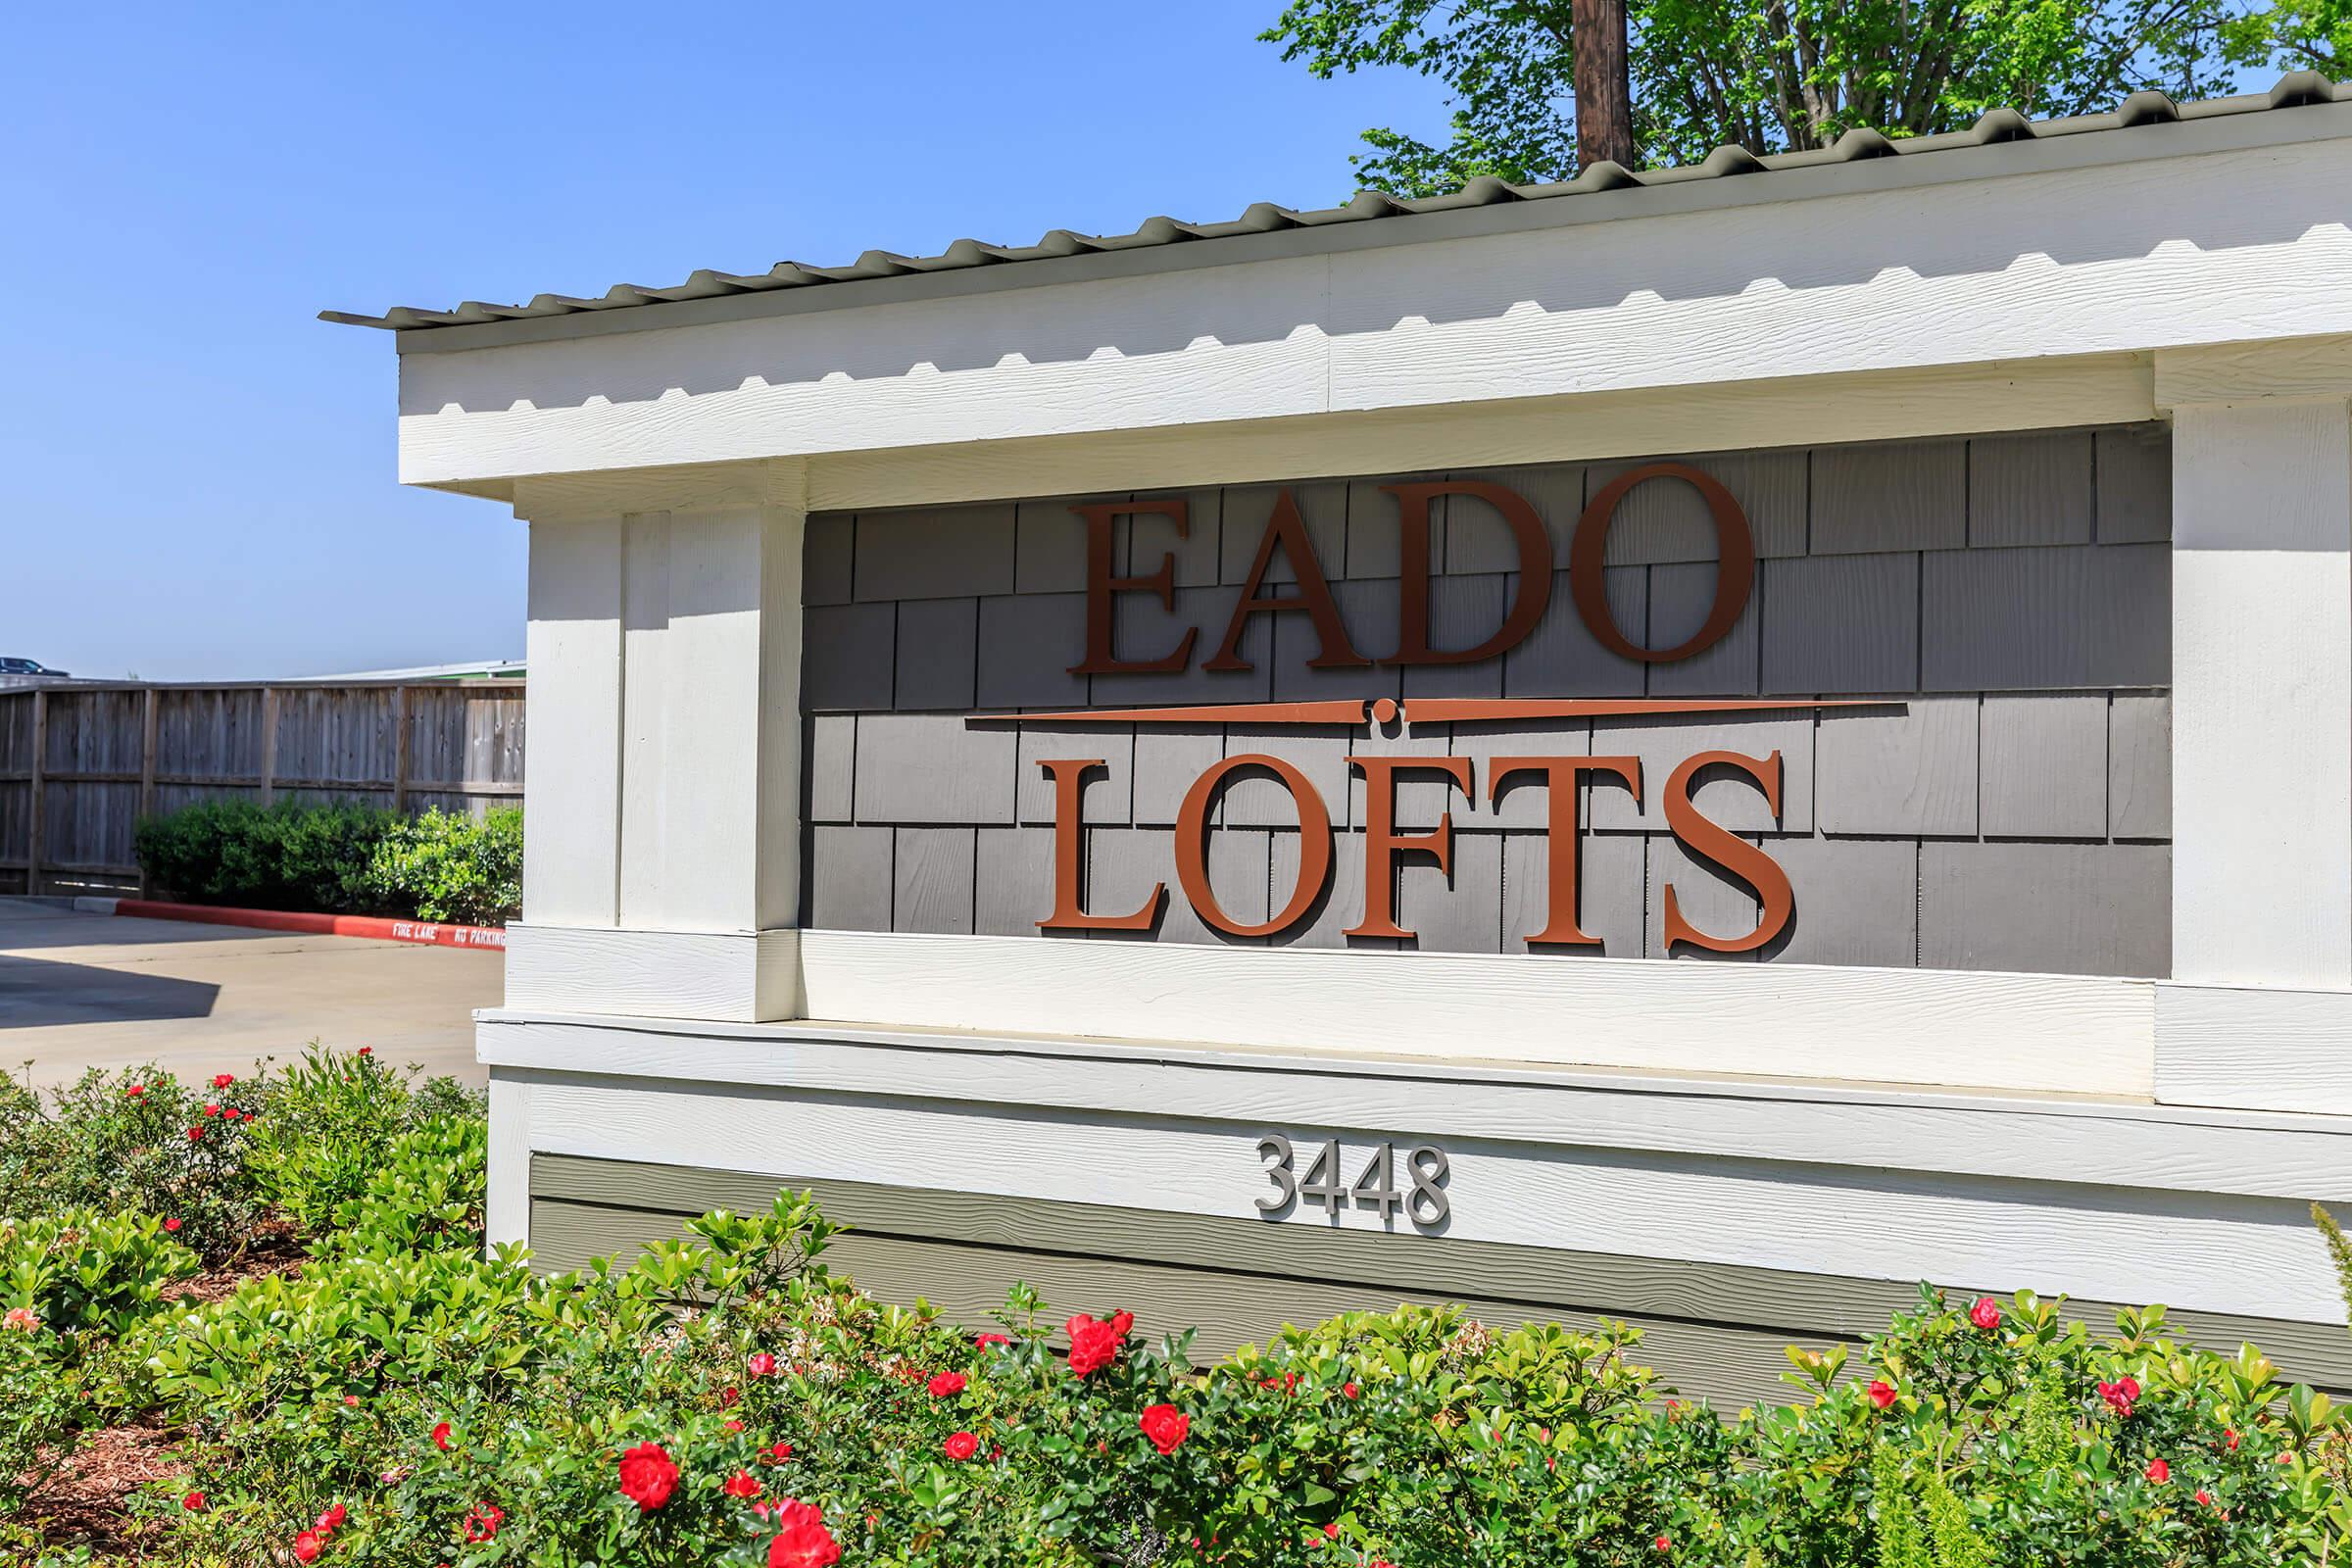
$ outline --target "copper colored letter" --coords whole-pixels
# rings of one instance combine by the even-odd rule
[[[1642,466],[1617,477],[1592,498],[1578,522],[1571,549],[1571,590],[1579,614],[1597,641],[1620,656],[1650,663],[1688,659],[1729,634],[1748,600],[1755,572],[1754,543],[1747,521],[1732,494],[1713,477],[1685,464],[1660,463]],[[1670,650],[1652,650],[1634,643],[1623,634],[1608,606],[1603,575],[1606,536],[1618,504],[1637,485],[1652,478],[1676,478],[1696,487],[1710,511],[1718,540],[1719,556],[1716,593],[1707,620],[1688,641]]]
[[[1250,615],[1260,613],[1302,612],[1310,616],[1319,640],[1317,656],[1308,662],[1310,668],[1361,666],[1371,663],[1352,647],[1290,488],[1278,491],[1270,517],[1219,651],[1200,667],[1209,670],[1244,670],[1253,667],[1235,652]],[[1283,549],[1297,576],[1299,593],[1292,597],[1262,596],[1262,581],[1278,543]]]
[[[1183,496],[1144,501],[1089,504],[1072,508],[1087,524],[1087,573],[1086,655],[1080,663],[1069,667],[1071,674],[1181,672],[1188,664],[1198,630],[1189,627],[1177,647],[1161,659],[1120,662],[1114,655],[1114,595],[1124,592],[1154,593],[1162,609],[1173,610],[1173,555],[1164,555],[1157,568],[1145,576],[1111,576],[1112,519],[1118,514],[1145,514],[1165,515],[1173,520],[1179,537],[1189,537],[1188,505]]]
[[[1397,834],[1395,829],[1395,776],[1401,771],[1423,770],[1445,772],[1465,795],[1472,786],[1470,759],[1457,757],[1349,756],[1348,762],[1363,771],[1366,780],[1365,906],[1362,922],[1344,933],[1352,937],[1411,938],[1415,934],[1398,926],[1395,918],[1395,857],[1399,850],[1420,850],[1434,854],[1440,870],[1451,878],[1451,812],[1443,813],[1435,830],[1427,834]]]
[[[1330,820],[1326,804],[1303,773],[1291,763],[1272,756],[1244,754],[1225,758],[1200,774],[1182,802],[1176,828],[1177,868],[1180,885],[1200,917],[1216,930],[1239,937],[1268,936],[1285,930],[1301,918],[1321,892],[1329,874],[1333,852]],[[1300,863],[1294,891],[1287,904],[1264,924],[1249,925],[1231,919],[1216,899],[1206,863],[1207,810],[1221,781],[1234,770],[1254,766],[1273,771],[1293,798],[1299,818]]]
[[[1754,890],[1760,905],[1758,923],[1752,932],[1739,938],[1719,939],[1704,935],[1683,918],[1672,884],[1665,888],[1662,933],[1669,955],[1680,941],[1718,953],[1744,953],[1762,947],[1781,933],[1793,913],[1792,890],[1784,868],[1758,846],[1746,842],[1698,812],[1690,799],[1691,781],[1701,769],[1717,763],[1742,770],[1759,784],[1777,823],[1782,813],[1782,754],[1776,751],[1763,760],[1723,750],[1692,755],[1674,769],[1667,784],[1662,806],[1669,828],[1687,850],[1747,883]]]
[[[1525,936],[1528,943],[1567,946],[1600,946],[1602,939],[1584,933],[1579,924],[1579,852],[1578,804],[1580,778],[1584,773],[1612,774],[1625,780],[1637,805],[1642,795],[1642,761],[1637,756],[1599,757],[1561,756],[1553,757],[1495,757],[1490,763],[1490,799],[1499,799],[1504,781],[1516,772],[1543,771],[1548,794],[1547,842],[1548,855],[1546,917],[1542,930]]]
[[[1044,930],[1147,930],[1152,927],[1164,893],[1164,884],[1155,884],[1142,908],[1127,916],[1091,916],[1081,908],[1081,871],[1084,855],[1081,812],[1085,776],[1089,770],[1105,766],[1102,759],[1042,760],[1041,764],[1054,780],[1055,789],[1054,848],[1054,906],[1052,914],[1037,923]]]
[[[1381,486],[1399,500],[1401,533],[1399,647],[1390,662],[1399,664],[1468,663],[1494,658],[1520,642],[1536,628],[1548,605],[1553,578],[1550,539],[1540,516],[1524,498],[1498,484],[1464,480]],[[1518,549],[1519,576],[1515,600],[1501,627],[1484,643],[1465,650],[1440,650],[1430,647],[1429,506],[1441,495],[1458,495],[1483,501],[1494,508],[1512,529]]]

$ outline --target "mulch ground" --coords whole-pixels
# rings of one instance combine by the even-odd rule
[[[145,1485],[180,1472],[174,1449],[180,1434],[150,1413],[117,1426],[78,1433],[73,1450],[24,1504],[22,1516],[47,1544],[61,1549],[85,1544],[101,1561],[137,1562],[144,1547],[163,1533],[161,1525],[133,1518],[129,1502]],[[170,1284],[161,1293],[166,1300],[208,1303],[226,1298],[244,1279],[296,1272],[306,1257],[290,1227],[280,1224],[266,1225],[254,1248],[236,1261]]]

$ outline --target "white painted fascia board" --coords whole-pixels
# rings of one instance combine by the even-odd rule
[[[2352,1200],[2352,1118],[2254,1115],[2011,1096],[1971,1096],[1816,1085],[1710,1082],[1340,1057],[1311,1058],[1218,1048],[941,1035],[808,1022],[735,1027],[508,1010],[479,1013],[476,1054],[501,1079],[560,1073],[1092,1112],[1342,1128],[1412,1127],[1424,1135],[1857,1167],[1933,1171],[2106,1186]]]
[[[2352,991],[2292,989],[2159,982],[2156,988],[2157,1092],[2166,1102],[2197,1105],[2293,1109],[2352,1117]]]
[[[1934,1278],[1998,1291],[2030,1287],[2109,1301],[2163,1300],[2180,1308],[2340,1324],[2342,1304],[2326,1258],[2291,1200],[2225,1193],[2100,1190],[2062,1180],[1985,1178],[1928,1171],[1617,1151],[1558,1142],[1539,1149],[1467,1132],[1446,1136],[1450,1238],[1634,1257],[1675,1258],[1894,1282]],[[1270,1129],[1303,1140],[1346,1130],[1289,1119],[1279,1102],[1247,1119],[1217,1120],[1158,1113],[1087,1115],[885,1094],[824,1094],[527,1070],[530,1151],[773,1175],[784,1181],[935,1188],[950,1170],[959,1191],[1192,1214],[1247,1217],[1264,1184],[1258,1141]],[[1299,1210],[1264,1223],[1378,1232],[1399,1222],[1346,1208],[1334,1216]],[[1411,1144],[1424,1136],[1424,1112],[1414,1107],[1393,1124],[1347,1123],[1356,1139]],[[2073,1150],[2039,1141],[2043,1163],[2071,1172]]]
[[[600,1010],[623,1015],[749,1022],[789,1017],[799,1010],[797,930],[787,929],[724,932],[667,931],[515,922],[507,927],[505,996],[508,1006],[592,1005]]]
[[[1459,405],[2352,333],[2352,244],[2339,194],[2352,179],[2352,142],[2329,139],[2101,169],[2079,169],[1553,228],[720,324],[403,358],[403,480],[459,485],[514,476],[984,442],[1374,410]]]
[[[1751,965],[1502,955],[1233,949],[1190,945],[1080,943],[1030,938],[812,930],[800,933],[803,1016],[996,1032],[1196,1040],[1266,1047],[1716,1074],[1790,1076],[2141,1097],[2153,1092],[2153,1005],[2149,982],[2117,978],[1784,964]]]

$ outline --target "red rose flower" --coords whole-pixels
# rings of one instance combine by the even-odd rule
[[[1894,1404],[1898,1396],[1896,1387],[1883,1379],[1871,1381],[1866,1392],[1871,1402],[1880,1410],[1886,1410]]]
[[[357,1050],[357,1055],[364,1057],[371,1056],[372,1053],[372,1047],[362,1047]]]
[[[145,1085],[133,1083],[125,1091],[125,1097],[133,1099],[142,1098],[145,1092]]]
[[[1347,1398],[1353,1400],[1359,1398],[1361,1390],[1354,1381],[1348,1381],[1343,1384],[1342,1392]]]
[[[304,1564],[312,1563],[319,1556],[323,1547],[323,1540],[317,1532],[305,1531],[297,1535],[292,1548],[293,1554],[297,1561]]]
[[[348,1407],[357,1407],[361,1401],[356,1395],[347,1394],[342,1396],[342,1402]]]
[[[760,1484],[746,1472],[738,1470],[723,1483],[722,1489],[727,1495],[744,1498],[757,1496],[761,1490]]]
[[[1115,1319],[1109,1322],[1099,1321],[1087,1314],[1079,1313],[1066,1321],[1065,1330],[1070,1342],[1069,1365],[1072,1373],[1083,1378],[1115,1362],[1124,1336],[1117,1328]]]
[[[1132,1333],[1134,1318],[1131,1312],[1122,1310],[1114,1313],[1109,1320],[1110,1325],[1122,1342]]]
[[[2194,1498],[2198,1503],[2209,1507],[2214,1504],[2214,1498],[2207,1490],[2200,1488],[2194,1493]]]
[[[452,1446],[451,1439],[452,1429],[450,1422],[442,1421],[433,1428],[430,1435],[435,1446],[443,1451],[449,1451]]]
[[[182,1497],[182,1508],[190,1512],[201,1512],[207,1508],[207,1498],[201,1491],[191,1491]]]
[[[2136,1379],[2127,1376],[2116,1382],[2098,1382],[2097,1389],[2101,1397],[2119,1419],[2129,1419],[2133,1412],[2134,1403],[2141,1391]]]
[[[212,1086],[217,1089],[224,1089],[235,1083],[234,1075],[224,1072],[216,1075],[212,1081]]]
[[[1969,1309],[1968,1316],[1971,1322],[1981,1330],[1990,1332],[1997,1329],[2002,1319],[2002,1315],[1993,1298],[1986,1296],[1978,1298]]]
[[[323,1535],[328,1534],[339,1528],[347,1520],[347,1511],[344,1506],[338,1502],[319,1515],[315,1524],[315,1528]]]
[[[203,1115],[208,1118],[218,1117],[220,1113],[220,1104],[207,1102],[203,1107]]]
[[[620,1457],[618,1468],[619,1490],[645,1512],[657,1511],[669,1500],[680,1479],[680,1470],[659,1444],[646,1442],[628,1450]]]
[[[777,1441],[767,1451],[771,1461],[780,1463],[789,1460],[794,1455],[795,1449],[793,1445],[785,1441]]]
[[[2144,1473],[2148,1480],[2159,1485],[2169,1484],[2171,1473],[2169,1463],[2161,1457],[2150,1459]]]
[[[766,1377],[774,1375],[776,1368],[775,1356],[767,1352],[754,1352],[747,1360],[747,1370],[752,1377]]]
[[[1653,1544],[1654,1549],[1661,1553],[1669,1552],[1671,1548],[1671,1538],[1663,1533],[1655,1538]]]
[[[950,1459],[959,1462],[971,1459],[978,1450],[978,1438],[968,1431],[959,1431],[947,1438],[943,1444],[943,1451]]]
[[[738,1388],[730,1386],[721,1390],[719,1399],[722,1407],[731,1407],[739,1402],[741,1396]]]
[[[2230,1451],[2235,1451],[2240,1446],[2240,1436],[2235,1430],[2225,1428],[2225,1448]]]
[[[795,1499],[785,1499],[775,1514],[777,1533],[770,1543],[767,1557],[768,1568],[828,1568],[840,1559],[840,1547],[822,1521],[819,1509]]]
[[[186,1131],[187,1138],[191,1143],[200,1141],[203,1134],[202,1126],[191,1126]]]
[[[977,1335],[974,1342],[976,1348],[986,1349],[994,1346],[1009,1346],[1012,1342],[1009,1336],[1000,1333],[991,1332]]]
[[[938,1373],[930,1379],[927,1385],[928,1391],[934,1397],[951,1397],[963,1392],[967,1386],[967,1379],[960,1373],[951,1371]]]
[[[466,1514],[464,1523],[464,1539],[469,1544],[483,1544],[491,1541],[496,1537],[505,1517],[503,1510],[496,1504],[485,1501],[478,1504]]]
[[[723,1423],[723,1429],[730,1433],[741,1433],[744,1429],[744,1424],[740,1420],[730,1419]]]
[[[1158,1403],[1145,1409],[1139,1419],[1139,1427],[1161,1455],[1169,1455],[1185,1442],[1189,1432],[1189,1417],[1169,1403]]]
[[[163,1221],[162,1228],[168,1233],[176,1233],[182,1226],[182,1220],[177,1217],[169,1217]]]

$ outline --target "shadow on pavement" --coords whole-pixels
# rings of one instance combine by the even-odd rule
[[[69,962],[0,956],[0,1030],[70,1024],[201,1018],[211,1014],[220,987],[210,983]]]

